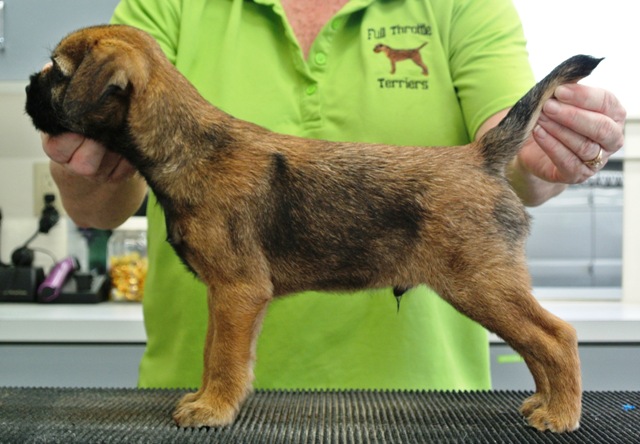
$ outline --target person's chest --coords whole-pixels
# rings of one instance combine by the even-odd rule
[[[319,17],[313,26],[320,27],[305,53],[294,27],[305,23],[292,24],[281,5],[268,0],[237,1],[207,2],[207,6],[190,17],[186,10],[181,31],[176,65],[213,104],[235,116],[261,125],[278,132],[325,139],[389,143],[401,145],[446,145],[463,144],[468,141],[465,125],[449,72],[446,42],[441,39],[437,22],[426,2],[356,0],[351,2],[336,15],[329,18]],[[385,45],[390,50],[378,51],[379,45]]]
[[[305,57],[308,57],[312,44],[322,29],[349,0],[325,0],[321,1],[313,0],[281,0],[282,8]]]

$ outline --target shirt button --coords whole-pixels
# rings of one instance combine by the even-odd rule
[[[317,85],[315,84],[310,84],[306,89],[305,91],[307,95],[312,95],[316,93],[317,89]]]
[[[327,57],[325,53],[319,52],[318,54],[317,52],[314,58],[315,62],[319,65],[323,65],[326,64],[327,60]]]
[[[343,22],[343,18],[335,18],[331,23],[331,27],[334,31],[339,29],[342,26]]]

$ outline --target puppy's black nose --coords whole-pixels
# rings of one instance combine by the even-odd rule
[[[31,86],[29,83],[25,88],[25,92],[28,94],[31,88]]]

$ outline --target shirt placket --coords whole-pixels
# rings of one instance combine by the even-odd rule
[[[291,26],[290,26],[279,0],[253,0],[259,3],[271,5],[275,13],[279,15],[282,21],[286,37],[290,43],[293,64],[300,76],[300,80],[297,84],[299,89],[300,101],[300,126],[304,133],[309,134],[321,128],[323,124],[323,115],[322,108],[328,69],[332,61],[331,43],[336,34],[342,29],[350,14],[357,10],[365,7],[375,0],[353,0],[349,3],[335,16],[322,29],[311,47],[308,59],[306,60]]]
[[[302,114],[304,118],[303,125],[310,131],[312,136],[321,136],[324,116],[323,109],[327,92],[327,86],[340,79],[331,79],[329,75],[330,69],[340,48],[335,48],[332,43],[337,34],[341,32],[352,14],[357,11],[365,8],[378,0],[350,0],[322,29],[311,47],[308,60],[306,64],[310,74],[310,81],[305,90],[306,97],[302,101],[303,107]],[[321,130],[316,134],[312,133],[316,130]]]
[[[338,16],[333,18],[321,31],[314,42],[310,50],[309,55],[305,65],[308,72],[308,76],[306,85],[301,93],[301,114],[303,121],[301,122],[304,128],[311,131],[321,127],[323,123],[323,97],[326,92],[324,87],[327,83],[327,74],[331,61],[331,44],[335,35],[341,28],[345,19],[344,16]]]

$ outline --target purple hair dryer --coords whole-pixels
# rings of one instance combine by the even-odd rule
[[[70,274],[79,269],[79,263],[74,257],[70,256],[55,264],[55,265],[38,289],[38,293],[44,303],[52,301],[58,297],[63,286]]]

